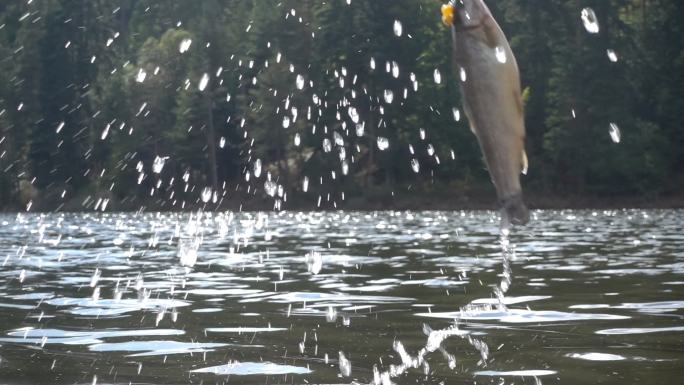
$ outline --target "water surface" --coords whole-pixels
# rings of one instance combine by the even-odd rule
[[[682,211],[536,211],[532,224],[511,234],[512,284],[501,302],[492,293],[502,279],[502,248],[495,214],[487,212],[399,212],[139,214],[25,214],[0,216],[0,383],[15,384],[220,384],[224,383],[283,384],[393,383],[402,384],[501,384],[573,384],[678,383],[684,363],[684,213]]]

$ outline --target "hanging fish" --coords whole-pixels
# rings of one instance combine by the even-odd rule
[[[460,77],[460,88],[465,112],[473,132],[477,138],[484,156],[502,211],[503,225],[523,225],[529,221],[529,212],[524,203],[520,181],[520,173],[527,173],[527,158],[524,148],[525,129],[524,124],[523,104],[518,67],[512,51],[504,34],[483,0],[454,0],[442,6],[442,22],[451,28],[454,60]]]

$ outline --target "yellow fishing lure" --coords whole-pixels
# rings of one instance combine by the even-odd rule
[[[449,3],[447,4],[442,5],[441,9],[442,17],[442,22],[447,26],[451,26],[453,25],[454,15],[455,9],[453,3]]]

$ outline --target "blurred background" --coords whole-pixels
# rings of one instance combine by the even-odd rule
[[[494,193],[476,141],[460,108],[457,73],[451,65],[451,34],[440,22],[441,1],[423,0],[221,0],[115,0],[17,0],[0,2],[0,210],[124,210],[144,208],[170,210],[207,206],[218,208],[473,208],[495,205]],[[684,48],[682,43],[684,3],[677,0],[501,0],[488,3],[510,41],[521,71],[526,104],[527,148],[531,168],[523,182],[532,207],[572,207],[636,205],[677,206],[684,202]],[[595,10],[598,31],[587,28],[581,17],[583,6]]]

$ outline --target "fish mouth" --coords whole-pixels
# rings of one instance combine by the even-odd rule
[[[454,28],[457,30],[470,30],[479,28],[481,25],[481,18],[477,16],[478,12],[473,12],[474,9],[478,9],[471,3],[466,3],[462,0],[452,0],[441,6],[442,21],[445,26]],[[456,4],[460,2],[460,6]]]

